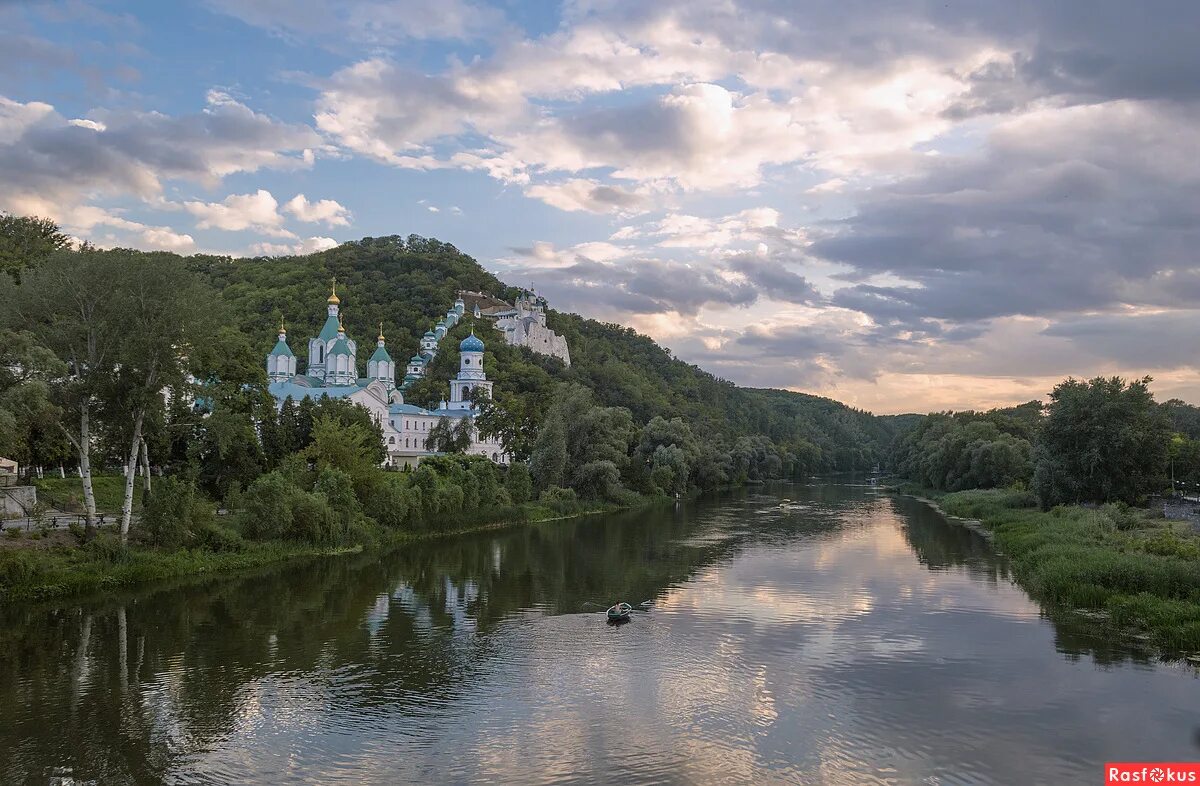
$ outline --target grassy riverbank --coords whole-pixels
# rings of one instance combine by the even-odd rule
[[[977,521],[990,533],[996,546],[1010,558],[1019,583],[1037,600],[1069,608],[1103,612],[1112,626],[1145,636],[1155,645],[1168,652],[1200,652],[1200,539],[1185,522],[1169,521],[1151,511],[1109,505],[1093,508],[1062,506],[1042,512],[1028,492],[1008,490],[977,490],[949,493],[902,487],[898,490],[934,500],[947,515]]]
[[[617,510],[624,506],[601,503],[566,502],[553,504],[535,503],[457,516],[436,529],[398,530],[377,526],[358,531],[356,539],[334,544],[314,544],[286,541],[255,542],[241,538],[235,526],[223,527],[229,537],[214,539],[208,547],[164,550],[134,543],[123,547],[113,532],[103,531],[87,544],[65,530],[47,534],[9,533],[0,538],[0,602],[38,600],[113,591],[173,578],[227,573],[295,559],[362,552],[366,549],[388,550],[416,540],[457,535],[477,531],[550,521]],[[653,504],[661,498],[643,496],[636,504]]]

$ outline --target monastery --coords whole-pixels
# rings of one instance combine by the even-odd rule
[[[327,317],[318,337],[309,339],[306,374],[297,375],[297,359],[288,345],[285,326],[281,323],[276,344],[266,359],[269,389],[280,407],[287,398],[345,398],[368,409],[382,428],[388,456],[386,465],[415,467],[422,457],[436,454],[428,445],[429,432],[441,421],[455,425],[464,418],[471,418],[471,442],[467,454],[484,456],[497,463],[506,465],[510,459],[497,438],[482,438],[474,426],[475,409],[470,396],[477,390],[490,397],[493,383],[487,380],[483,365],[485,343],[473,333],[460,343],[460,371],[450,382],[450,399],[432,411],[404,402],[403,388],[424,376],[441,340],[461,319],[467,306],[461,296],[433,330],[423,335],[419,352],[410,359],[400,386],[395,383],[397,366],[387,350],[381,324],[375,350],[366,363],[367,376],[358,376],[357,343],[348,336],[342,322],[335,283],[327,302]]]

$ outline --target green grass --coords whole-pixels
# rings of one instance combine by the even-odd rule
[[[82,480],[77,476],[69,475],[65,478],[49,477],[35,480],[34,484],[37,488],[40,501],[70,512],[83,512],[83,493]],[[93,488],[98,512],[115,514],[121,512],[124,496],[124,477],[119,475],[101,475],[93,477]],[[141,504],[141,478],[135,479],[134,510],[139,509]]]
[[[5,600],[33,600],[114,590],[181,576],[215,573],[256,567],[298,557],[325,555],[349,551],[360,551],[362,547],[333,547],[279,542],[247,544],[237,551],[220,553],[200,550],[183,550],[167,552],[135,547],[122,547],[113,535],[107,533],[85,547],[47,551],[15,550],[0,552],[0,586]]]
[[[1096,509],[1065,505],[1046,512],[1037,509],[1028,493],[1008,490],[977,490],[938,495],[938,504],[951,516],[980,520],[994,534],[994,543],[1011,558],[1017,580],[1038,600],[1070,608],[1105,611],[1112,624],[1148,635],[1156,645],[1167,651],[1200,651],[1200,540],[1184,526],[1140,510],[1110,504]]]

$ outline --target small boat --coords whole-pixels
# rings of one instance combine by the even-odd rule
[[[632,606],[624,601],[609,608],[606,613],[609,621],[625,621],[629,619],[632,611]]]

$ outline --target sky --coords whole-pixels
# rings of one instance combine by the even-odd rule
[[[74,236],[101,245],[252,256],[311,252],[362,237],[413,233],[453,243],[511,284],[533,286],[557,308],[631,326],[716,375],[744,385],[781,387],[824,395],[879,413],[992,407],[1040,398],[1067,375],[1153,375],[1156,395],[1200,402],[1200,46],[1200,2],[893,0],[702,0],[517,2],[378,0],[0,1],[0,211],[52,217]]]

